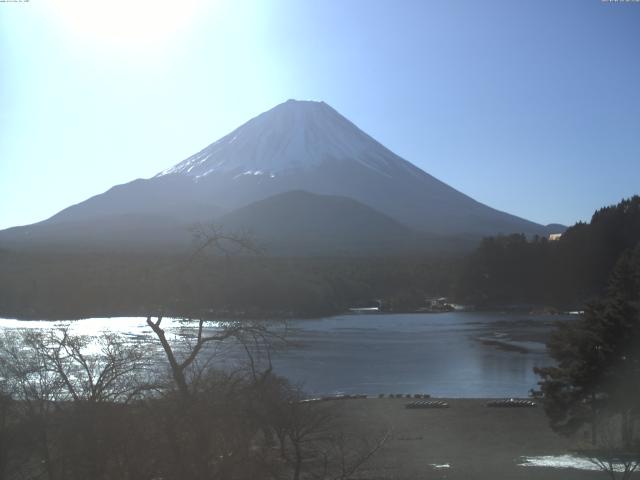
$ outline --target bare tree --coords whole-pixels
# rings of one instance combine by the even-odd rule
[[[13,414],[33,437],[30,458],[22,462],[28,478],[42,476],[49,479],[76,478],[69,470],[71,463],[83,463],[86,468],[82,473],[77,464],[73,468],[77,474],[100,479],[99,471],[113,455],[105,440],[106,426],[118,424],[122,410],[119,406],[127,403],[143,390],[144,355],[139,345],[128,345],[122,338],[112,335],[103,335],[94,339],[71,335],[67,328],[44,331],[5,332],[0,339],[0,373],[16,407]],[[110,441],[111,448],[123,443],[114,433]]]
[[[38,462],[30,462],[26,458],[24,470],[34,475],[40,475],[51,480],[55,478],[53,454],[49,436],[51,419],[56,407],[55,401],[63,397],[63,385],[61,380],[51,367],[46,353],[38,347],[43,341],[44,332],[22,331],[20,332],[4,332],[0,339],[0,370],[7,392],[16,403],[15,415],[29,426],[27,434],[33,447],[32,451],[38,458]]]
[[[163,317],[148,315],[147,322],[163,349],[181,406],[161,418],[172,461],[166,473],[167,478],[189,478],[198,479],[255,478],[256,474],[282,478],[283,466],[289,469],[293,479],[349,479],[370,459],[386,440],[386,435],[374,444],[370,445],[340,431],[333,408],[328,405],[313,405],[301,402],[299,393],[286,382],[273,374],[270,349],[274,340],[282,341],[286,332],[278,334],[269,330],[264,322],[225,322],[209,332],[204,319],[193,320],[197,325],[192,336],[183,336],[184,342],[173,343],[162,325]],[[198,369],[198,360],[207,346],[231,342],[246,353],[247,367],[246,371],[237,368],[218,375],[214,381],[207,383],[200,380],[214,371],[210,356],[205,355],[205,369]],[[195,239],[200,243],[190,260],[194,260],[211,248],[226,255],[243,250],[256,251],[248,236],[226,235],[217,229],[198,226],[194,231]],[[258,434],[261,430],[267,448],[262,451],[268,452],[274,435],[279,440],[279,461],[275,462],[268,454],[260,456],[252,453],[260,444]],[[169,401],[169,408],[176,407]]]
[[[300,390],[284,382],[270,397],[266,396],[270,410],[271,425],[278,440],[278,452],[288,474],[281,473],[276,478],[290,478],[294,480],[312,479],[325,480],[346,480],[354,477],[385,443],[389,435],[388,430],[371,442],[361,435],[347,432],[342,402],[305,401]]]
[[[65,399],[77,402],[127,402],[138,393],[145,384],[141,379],[147,364],[145,355],[140,345],[127,343],[121,336],[106,333],[94,338],[69,334],[68,328],[62,328],[37,336],[33,348],[41,352],[46,361],[47,368],[58,378],[62,385]]]
[[[219,330],[215,333],[207,335],[204,332],[206,321],[202,319],[197,320],[197,327],[194,344],[187,345],[189,351],[184,351],[177,354],[168,339],[165,331],[161,326],[163,316],[158,316],[155,321],[148,315],[147,320],[148,326],[153,330],[161,345],[168,361],[174,383],[182,398],[186,399],[191,395],[187,373],[205,345],[216,342],[223,342],[229,339],[237,339],[241,345],[248,336],[255,339],[269,335],[266,325],[258,322],[225,322]]]
[[[244,253],[261,254],[264,249],[258,245],[253,237],[248,231],[234,232],[225,232],[223,228],[214,224],[206,225],[198,223],[191,228],[191,231],[195,246],[192,256],[190,258],[191,261],[198,259],[209,251],[228,256]]]
[[[330,436],[327,446],[323,451],[323,468],[321,474],[312,474],[311,478],[326,480],[348,480],[354,478],[371,458],[383,447],[390,435],[390,431],[386,431],[383,435],[370,442],[361,437],[353,435],[349,435],[344,432],[339,432]]]
[[[609,414],[601,412],[595,426],[598,431],[598,443],[588,448],[582,449],[579,453],[586,457],[602,471],[608,475],[611,480],[629,480],[635,471],[640,469],[640,440],[633,443],[634,425],[633,417],[621,414]]]

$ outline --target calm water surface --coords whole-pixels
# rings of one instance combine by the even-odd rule
[[[532,370],[534,366],[548,365],[550,361],[545,351],[544,342],[554,323],[567,317],[531,315],[514,313],[453,312],[438,314],[378,314],[348,315],[312,320],[293,320],[288,322],[288,344],[274,352],[272,358],[275,371],[302,385],[309,394],[354,393],[376,394],[383,393],[428,393],[435,396],[472,397],[526,396],[529,390],[536,386],[537,379]],[[45,328],[65,324],[76,334],[93,335],[103,331],[116,332],[136,340],[152,342],[151,332],[143,318],[99,318],[67,322],[26,322],[0,318],[0,329]],[[177,333],[181,327],[180,321],[167,319],[162,322],[166,330]]]

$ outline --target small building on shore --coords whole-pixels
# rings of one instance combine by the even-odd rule
[[[454,311],[454,307],[448,303],[447,298],[443,297],[437,298],[425,298],[426,307],[421,308],[419,311],[431,313],[444,312]]]

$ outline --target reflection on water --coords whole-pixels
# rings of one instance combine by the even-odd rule
[[[346,393],[428,393],[435,396],[466,397],[484,397],[525,396],[537,383],[532,367],[550,364],[542,342],[558,317],[478,312],[452,312],[439,314],[391,314],[349,315],[313,320],[291,320],[287,326],[289,344],[273,353],[274,371],[303,386],[309,394]],[[69,322],[26,322],[0,318],[0,329],[35,328],[43,329],[67,325],[73,334],[94,335],[104,331],[125,335],[136,341],[153,341],[152,333],[143,318],[98,318]],[[163,319],[163,326],[168,333],[178,336],[184,324],[177,319]],[[237,351],[226,355],[240,355]]]

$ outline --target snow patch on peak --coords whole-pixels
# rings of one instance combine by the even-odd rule
[[[248,170],[234,176],[233,179],[235,179],[239,178],[243,176],[262,176],[270,178],[275,178],[275,174],[271,172],[264,172],[260,170]]]
[[[389,178],[398,167],[413,174],[421,171],[394,154],[358,128],[352,123],[324,102],[295,100],[291,99],[257,116],[219,140],[175,166],[160,172],[157,176],[180,174],[200,179],[214,173],[236,174],[234,178],[247,174],[260,175],[266,171],[273,179],[276,174],[317,167],[326,161],[355,162]]]

